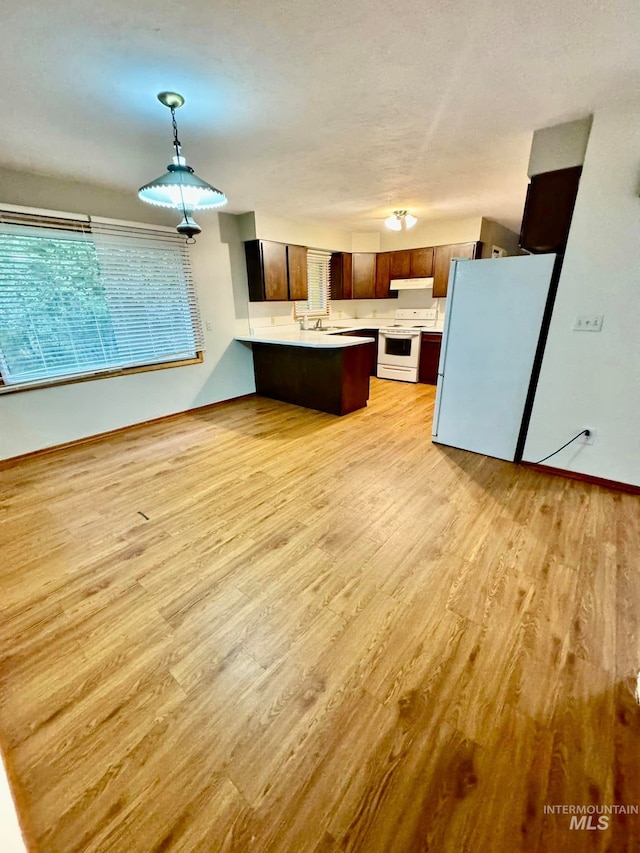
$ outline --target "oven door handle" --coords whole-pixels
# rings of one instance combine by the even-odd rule
[[[385,339],[402,340],[418,337],[420,336],[420,333],[401,334],[397,334],[381,333]]]

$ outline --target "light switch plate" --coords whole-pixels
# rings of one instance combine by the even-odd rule
[[[602,315],[578,315],[574,323],[573,330],[576,331],[585,331],[600,332],[602,328],[604,316]]]

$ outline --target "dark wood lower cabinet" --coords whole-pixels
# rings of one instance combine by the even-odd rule
[[[370,376],[377,376],[377,360],[379,337],[379,330],[377,329],[361,329],[340,333],[346,336],[365,337],[369,337],[374,338],[375,342],[371,351]]]
[[[259,395],[337,415],[344,415],[366,406],[369,395],[370,364],[375,345],[371,343],[345,347],[327,348],[304,347],[252,342],[256,390]]]
[[[438,367],[440,356],[442,336],[440,334],[426,333],[422,333],[419,367],[419,382],[429,384],[437,384]]]

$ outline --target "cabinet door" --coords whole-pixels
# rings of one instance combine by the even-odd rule
[[[376,257],[375,253],[355,253],[352,255],[353,289],[353,298],[368,299],[375,298],[375,267]]]
[[[433,297],[445,297],[447,293],[450,263],[453,258],[459,258],[472,259],[478,256],[481,244],[473,241],[472,243],[454,244],[435,247],[434,264],[434,272]]]
[[[303,246],[289,245],[287,250],[289,285],[289,300],[306,300],[308,296],[307,265],[307,248]]]
[[[410,250],[410,278],[432,277],[433,273],[433,265],[434,251],[432,247],[428,247]]]
[[[365,337],[370,337],[375,339],[375,344],[371,347],[370,354],[370,376],[377,376],[377,357],[379,337],[379,329],[359,329],[340,333],[342,336]]]
[[[352,299],[352,271],[351,254],[340,252],[334,252],[331,257],[330,266],[331,290],[331,297],[333,300]]]
[[[390,295],[390,257],[391,253],[386,252],[376,254],[375,281],[375,298],[388,298]]]
[[[520,236],[520,246],[533,253],[542,253],[563,251],[566,246],[582,168],[579,166],[536,175],[532,177],[528,188]]]
[[[390,264],[390,277],[395,278],[406,279],[410,277],[411,273],[411,255],[410,250],[405,250],[401,251],[395,251],[390,253],[391,257]]]
[[[259,302],[264,301],[264,284],[262,266],[262,255],[260,241],[255,240],[245,242],[245,250],[249,296],[250,302]]]
[[[332,300],[339,300],[343,299],[343,272],[342,253],[335,252],[331,254],[330,265],[330,276],[331,296]]]
[[[261,241],[262,269],[264,288],[264,298],[269,301],[285,301],[289,300],[287,266],[287,245],[269,241]]]
[[[419,382],[436,385],[441,346],[441,335],[429,334],[423,333],[421,339],[421,345],[419,365]]]
[[[343,278],[342,282],[343,292],[343,299],[349,299],[353,298],[353,258],[351,253],[343,253]]]

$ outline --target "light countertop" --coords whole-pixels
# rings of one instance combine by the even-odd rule
[[[282,327],[278,329],[259,329],[248,335],[236,336],[234,340],[251,343],[263,343],[304,347],[336,349],[359,345],[374,342],[373,337],[343,336],[339,334],[331,334],[325,331],[308,331]]]

